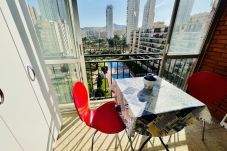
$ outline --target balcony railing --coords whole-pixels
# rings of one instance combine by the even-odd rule
[[[166,60],[163,71],[163,77],[171,83],[184,90],[185,90],[186,86],[186,81],[188,78],[190,74],[192,74],[193,71],[197,62],[198,55],[187,55],[181,54],[183,55],[168,55],[166,56]]]
[[[152,73],[156,75],[160,75],[162,57],[162,53],[139,53],[135,54],[114,54],[92,55],[85,55],[88,84],[89,90],[89,94],[90,100],[106,99],[112,97],[111,86],[114,79],[127,78],[144,76],[148,73]],[[168,55],[162,70],[163,70],[162,76],[171,83],[184,90],[186,86],[186,80],[193,70],[197,61],[198,55]]]
[[[85,55],[87,75],[89,90],[89,95],[91,100],[98,99],[103,99],[110,98],[112,97],[112,93],[110,88],[113,81],[113,79],[126,78],[143,76],[147,74],[148,73],[152,73],[157,75],[159,74],[160,66],[162,58],[160,56],[163,54],[159,53],[144,53],[140,54],[116,54],[94,55]]]

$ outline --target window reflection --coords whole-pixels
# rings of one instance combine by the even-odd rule
[[[34,26],[37,34],[41,49],[41,52],[44,58],[59,58],[74,57],[78,57],[73,55],[76,54],[72,51],[80,51],[78,50],[74,50],[75,48],[72,34],[72,30],[70,21],[69,17],[64,0],[29,0],[28,2],[28,6],[32,20],[33,20]]]
[[[181,54],[179,53],[188,54],[198,54],[200,50],[203,40],[204,39],[206,35],[205,34],[207,30],[212,17],[211,13],[212,7],[212,1],[210,0],[209,1],[205,0],[181,0],[179,6],[177,15],[170,44],[169,53],[176,53]]]

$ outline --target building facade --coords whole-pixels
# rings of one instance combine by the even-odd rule
[[[167,35],[168,31],[168,27],[165,27],[161,28],[154,28],[143,30],[137,30],[131,33],[131,43],[130,47],[131,53],[163,53],[164,47],[166,43]]]
[[[130,36],[132,31],[136,30],[138,26],[139,12],[139,7],[140,1],[138,0],[128,0],[127,13],[127,24],[126,35],[127,33],[126,38],[126,43],[129,44],[130,44]]]
[[[155,6],[156,0],[147,0],[147,1],[144,7],[143,19],[142,26],[143,29],[151,29],[153,27],[155,12]]]
[[[158,21],[153,23],[153,28],[161,28],[165,27],[165,23],[161,21]]]
[[[113,38],[113,6],[111,5],[107,5],[106,10],[106,28],[107,38]]]

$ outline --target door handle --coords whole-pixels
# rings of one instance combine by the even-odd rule
[[[33,66],[27,65],[27,69],[28,75],[31,80],[31,81],[35,81],[35,77],[36,77],[34,69],[31,67]]]
[[[4,94],[0,88],[0,105],[4,103]]]

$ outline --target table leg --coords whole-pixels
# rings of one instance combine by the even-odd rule
[[[159,137],[160,140],[163,146],[165,147],[166,151],[169,151],[168,146],[169,145],[166,145],[163,141],[161,137]]]
[[[153,136],[149,136],[143,143],[140,148],[139,151],[143,151],[142,150],[145,145],[152,137]]]
[[[128,135],[126,128],[125,130],[126,134],[129,140],[130,144],[131,151],[134,151],[132,144],[131,137],[129,133]]]
[[[203,119],[203,124],[202,137],[202,141],[204,141],[205,129],[205,121]]]

